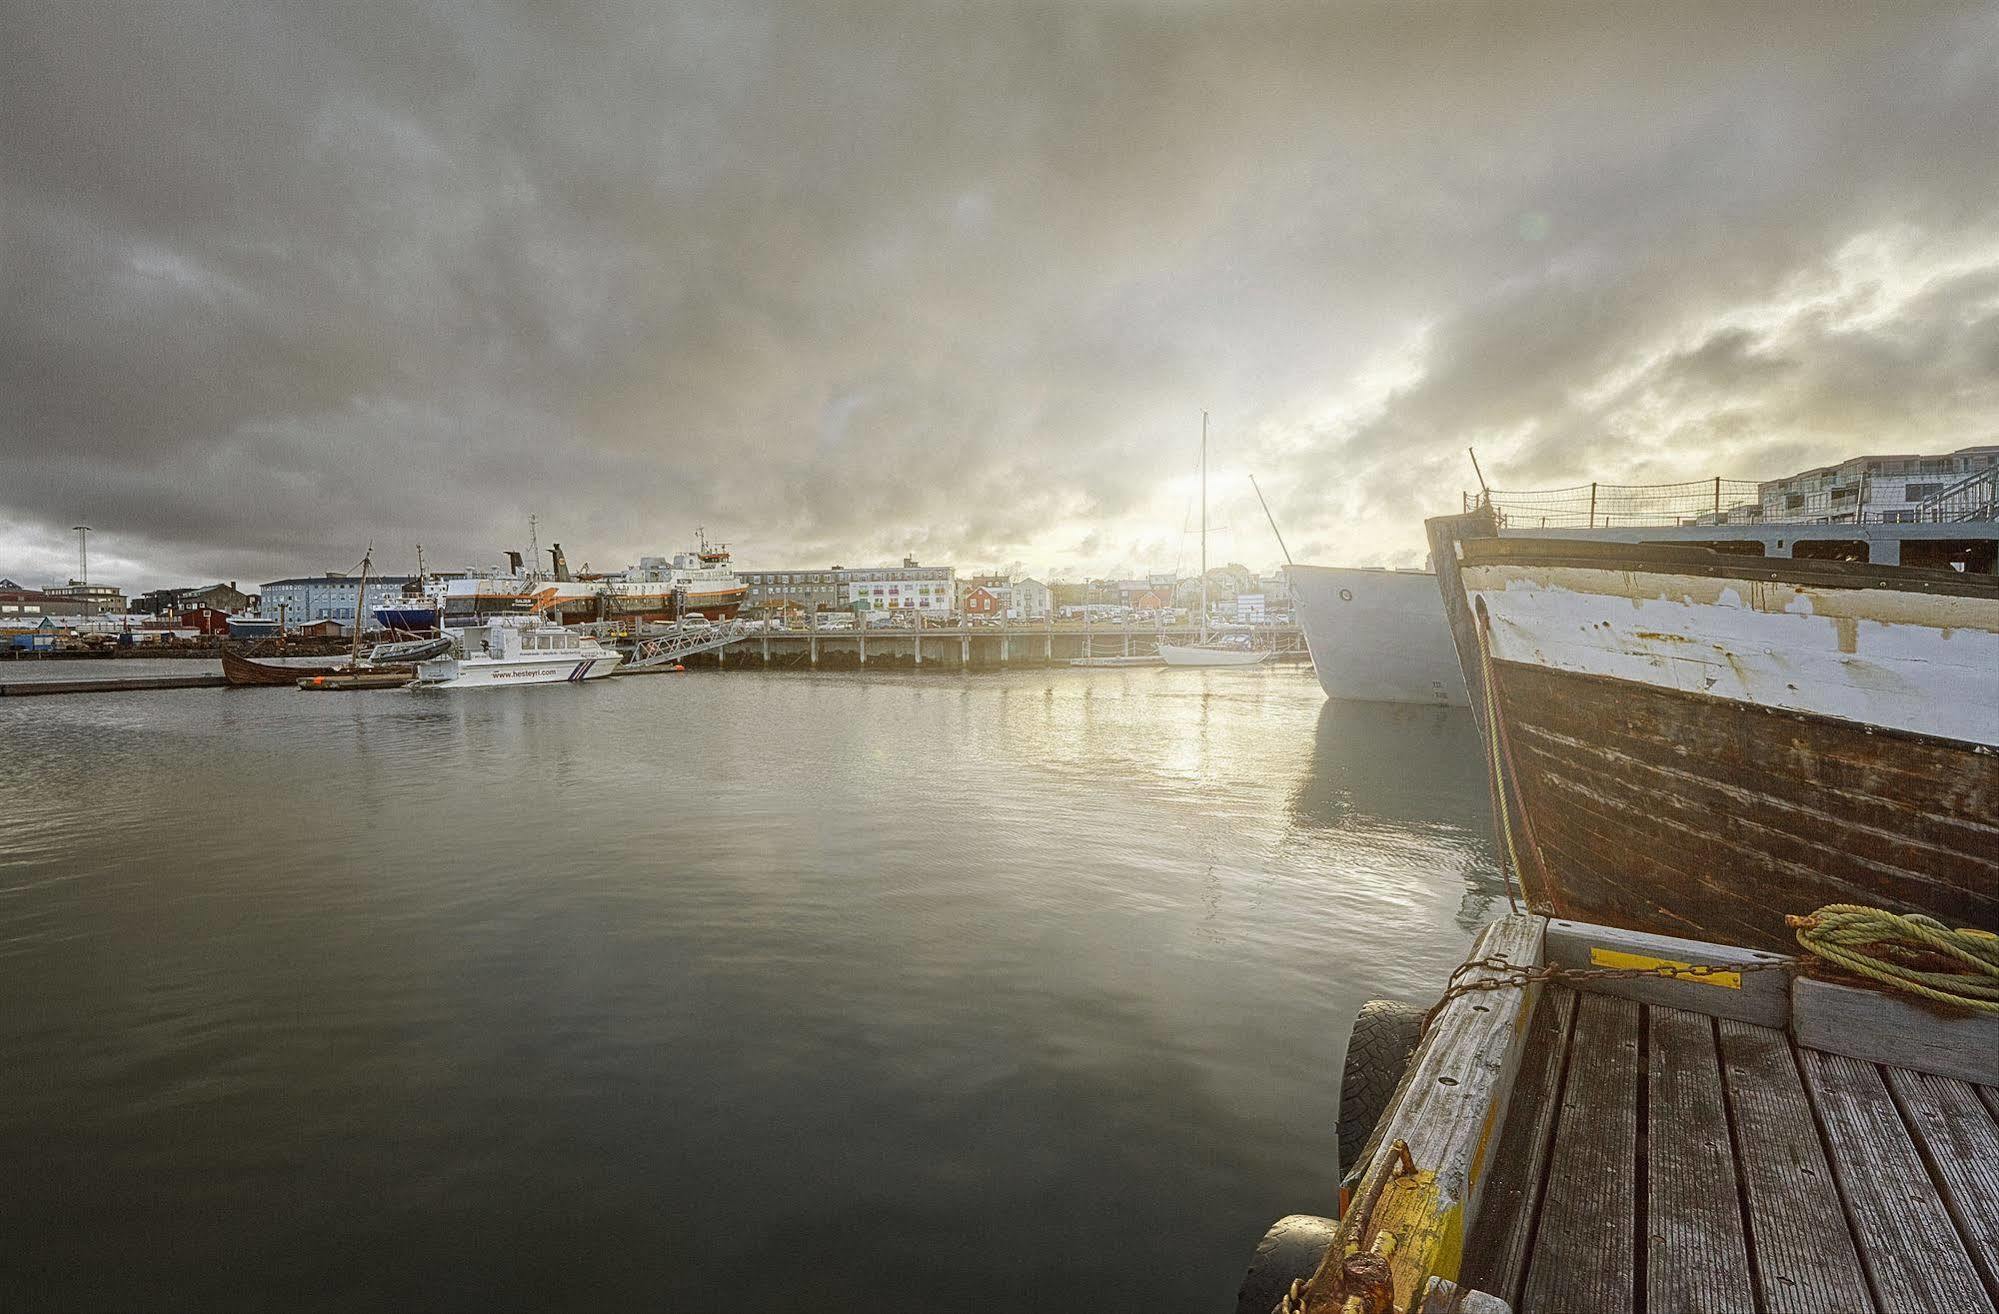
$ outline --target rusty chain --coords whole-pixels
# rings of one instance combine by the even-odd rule
[[[1729,964],[1662,964],[1646,967],[1614,968],[1568,968],[1554,964],[1523,966],[1490,956],[1467,961],[1454,970],[1444,992],[1424,1017],[1423,1028],[1425,1034],[1440,1011],[1454,999],[1478,992],[1523,988],[1537,982],[1567,983],[1593,980],[1657,978],[1698,980],[1716,976],[1796,968],[1796,959],[1779,957],[1757,962]],[[1460,979],[1470,972],[1481,969],[1499,974],[1474,980]]]

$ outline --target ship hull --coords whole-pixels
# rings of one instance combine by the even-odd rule
[[[746,595],[746,589],[738,588],[710,593],[683,594],[679,591],[636,593],[609,592],[605,596],[605,619],[653,622],[675,622],[689,614],[698,614],[711,621],[734,619],[739,613]]]
[[[1183,667],[1242,667],[1258,665],[1267,661],[1272,655],[1266,651],[1221,649],[1187,645],[1160,645],[1159,656],[1166,666]]]
[[[572,683],[578,684],[611,676],[622,660],[618,653],[606,652],[527,657],[520,659],[487,661],[444,658],[417,664],[414,687],[448,689]]]
[[[441,618],[441,611],[436,606],[397,606],[376,608],[373,613],[377,625],[383,629],[395,632],[418,634],[434,633],[438,630]]]
[[[1468,706],[1467,688],[1457,661],[1434,573],[1294,565],[1287,568],[1294,604],[1319,681],[1328,697],[1356,701],[1454,706]]]
[[[1780,951],[1793,944],[1783,917],[1841,901],[1930,914],[1951,923],[1999,930],[1999,584],[1938,572],[1799,562],[1737,563],[1680,549],[1469,540],[1443,573],[1457,647],[1506,792],[1507,839],[1531,906],[1560,917]]]

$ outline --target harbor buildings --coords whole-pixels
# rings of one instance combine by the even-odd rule
[[[1914,523],[1923,518],[1918,509],[1973,475],[1999,469],[1999,445],[1971,446],[1946,455],[1867,455],[1758,484],[1758,511],[1765,522],[1813,520],[1835,523]]]
[[[41,591],[48,597],[74,605],[65,614],[94,616],[124,614],[128,609],[126,596],[119,587],[105,584],[94,584],[72,579],[66,585],[49,587]]]
[[[360,615],[365,629],[373,624],[369,618],[374,608],[402,599],[404,586],[415,578],[408,576],[369,576],[365,609],[359,598],[360,579],[335,572],[319,576],[296,577],[268,582],[262,585],[260,608],[265,615],[276,617],[281,611],[291,626],[301,626],[307,622],[329,620],[350,626]]]
[[[1009,619],[1029,621],[1046,619],[1053,613],[1053,594],[1047,585],[1030,577],[1012,581],[1011,588],[1012,594],[1008,611]]]
[[[914,557],[906,557],[899,566],[850,568],[837,565],[820,569],[740,570],[736,573],[747,589],[745,608],[752,612],[767,608],[795,609],[809,612],[829,610],[915,610],[938,615],[949,614],[953,605],[955,569],[949,566],[922,566]]]
[[[154,589],[131,600],[131,608],[136,614],[167,615],[199,609],[210,609],[226,613],[236,613],[250,609],[255,603],[255,596],[240,591],[234,581],[199,587]]]
[[[11,624],[22,621],[32,627],[46,616],[79,614],[82,605],[66,599],[54,598],[44,591],[28,588],[9,578],[0,578],[0,624]]]

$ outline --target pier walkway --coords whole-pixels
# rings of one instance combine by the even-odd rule
[[[1065,664],[1080,657],[1156,655],[1160,644],[1189,644],[1199,640],[1199,628],[1189,625],[1137,627],[1056,623],[1038,625],[982,623],[912,627],[815,627],[771,629],[753,620],[738,620],[686,631],[670,629],[642,633],[627,648],[627,670],[702,659],[724,667],[792,665],[865,666],[871,664],[965,667]],[[1309,662],[1301,628],[1294,624],[1233,627],[1229,632],[1252,634],[1255,647],[1273,650],[1277,661]]]
[[[1267,1232],[1239,1297],[1238,1314],[1337,1314],[1354,1297],[1369,1311],[1416,1314],[1901,1314],[1902,1310],[1994,1314],[1999,1297],[1999,1014],[1930,1004],[1805,958],[1517,914],[1488,926],[1411,1043],[1406,1065],[1390,1071],[1377,1048],[1346,1079],[1363,1097],[1383,1079],[1397,1084],[1342,1183],[1340,1219],[1293,1214]]]
[[[1515,1311],[1906,1311],[1990,1311],[1999,1285],[1999,1091],[1946,1076],[1795,1046],[1782,1029],[1552,986],[1536,1008],[1509,1119],[1481,1206],[1503,1222],[1474,1234],[1462,1283],[1506,1300]]]

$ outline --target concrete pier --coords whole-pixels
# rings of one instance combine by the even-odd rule
[[[228,687],[227,678],[218,673],[211,675],[179,675],[123,677],[98,679],[17,681],[0,683],[0,696],[13,697],[84,693]]]

